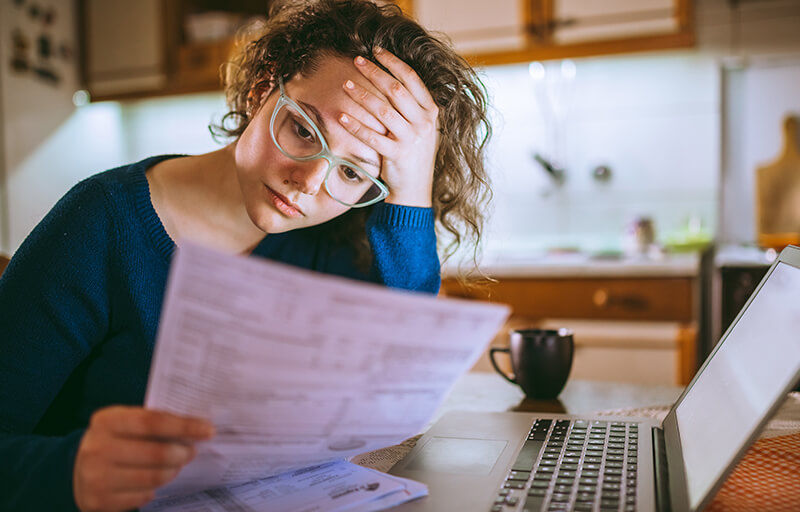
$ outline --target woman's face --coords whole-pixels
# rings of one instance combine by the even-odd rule
[[[247,212],[253,223],[266,233],[278,233],[323,223],[346,212],[350,208],[333,199],[325,189],[324,180],[330,163],[324,159],[296,161],[283,154],[274,144],[270,131],[270,118],[280,95],[276,84],[266,97],[266,101],[256,113],[236,144],[235,157],[238,178]],[[338,121],[340,114],[345,113],[384,133],[382,125],[349,97],[343,89],[343,83],[349,79],[380,95],[373,85],[359,73],[349,57],[322,57],[316,70],[307,75],[297,75],[284,84],[286,95],[299,105],[313,120],[327,142],[331,153],[357,164],[373,176],[379,176],[381,162],[378,153],[348,133]]]

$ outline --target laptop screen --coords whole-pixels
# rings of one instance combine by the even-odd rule
[[[728,467],[773,405],[775,400],[792,383],[797,371],[800,358],[800,269],[779,261],[759,291],[692,386],[691,390],[675,408],[675,412],[685,466],[690,506],[695,509]]]

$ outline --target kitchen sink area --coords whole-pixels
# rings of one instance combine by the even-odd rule
[[[573,249],[553,248],[555,249],[542,249],[491,251],[484,252],[479,267],[482,272],[494,278],[520,276],[539,276],[546,277],[565,276],[583,277],[618,276],[695,276],[699,273],[700,256],[699,252],[688,252],[672,253],[661,251],[652,251],[647,254],[626,254],[620,251],[597,251]],[[446,264],[444,271],[445,276],[450,274],[453,269]]]

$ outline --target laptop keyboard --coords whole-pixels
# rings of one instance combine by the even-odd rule
[[[491,512],[523,511],[528,512],[551,511],[636,511],[638,428],[637,423],[588,420],[550,420],[542,419],[534,422],[527,439],[491,508]]]

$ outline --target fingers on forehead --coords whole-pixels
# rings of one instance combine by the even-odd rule
[[[364,125],[368,127],[376,132],[384,135],[388,132],[385,126],[372,114],[368,112],[365,108],[352,100],[349,103],[350,107],[346,113],[346,114],[350,115]]]

